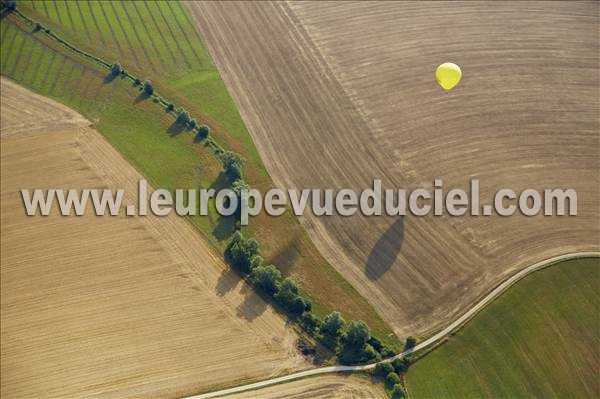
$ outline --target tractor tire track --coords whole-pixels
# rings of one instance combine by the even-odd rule
[[[172,50],[168,44],[168,42],[165,38],[161,29],[148,5],[146,1],[142,1],[147,11],[153,22],[157,32],[159,33],[162,43],[164,44],[168,51],[171,57],[171,59],[174,65],[179,65],[178,59],[174,54]]]
[[[187,68],[191,68],[191,65],[180,45],[170,25],[164,15],[161,8],[160,7],[157,2],[153,2],[156,8],[169,32],[170,36],[173,40],[171,41],[175,42],[175,44],[181,56],[187,67]]]
[[[90,2],[87,2],[88,7],[90,12],[90,16],[92,17],[94,24],[99,35],[100,40],[103,45],[106,45],[106,41],[105,43],[103,36],[103,33],[99,26],[98,22],[91,6]],[[82,12],[79,6],[79,2],[76,2],[77,6],[79,10],[82,21],[84,21],[84,26],[85,24],[85,20]]]
[[[137,6],[138,2],[126,3],[131,4],[137,15],[141,26],[143,26],[145,32],[147,37],[151,44],[153,50],[156,57],[159,61],[162,69],[165,69],[165,65],[163,56],[158,50],[153,38],[153,37],[149,32],[147,27],[143,20],[142,16]],[[126,8],[125,4],[121,3],[125,9]],[[166,44],[165,47],[166,49]]]
[[[139,67],[140,63],[137,54],[136,47],[132,45],[132,44],[126,31],[116,10],[114,6],[114,2],[109,2],[109,3],[118,25],[122,32],[126,42],[134,59],[135,65]],[[145,54],[145,51],[142,46],[143,53],[144,52]],[[141,42],[140,45],[141,47]]]
[[[56,75],[51,85],[49,92],[51,94],[53,94],[54,90],[65,65],[67,60],[65,56],[60,55],[62,62],[59,67]]]
[[[157,71],[152,61],[153,57],[149,54],[144,45],[137,30],[136,25],[133,21],[128,11],[126,6],[124,2],[119,2],[126,16],[130,26],[131,26],[138,43],[139,43],[139,48],[141,48],[147,62],[148,62],[152,71]],[[111,7],[112,5],[114,3],[111,3]],[[113,8],[114,11],[114,5]],[[115,12],[116,15],[116,9]]]
[[[200,65],[201,65],[201,60],[199,56],[195,50],[187,34],[180,23],[177,16],[177,13],[174,12],[171,6],[171,2],[166,1],[166,4],[169,9],[169,10],[172,15],[172,19],[173,19],[183,35],[192,53]],[[189,25],[192,26],[194,25]]]

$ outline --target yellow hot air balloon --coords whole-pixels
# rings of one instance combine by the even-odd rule
[[[436,79],[438,83],[441,87],[447,91],[449,91],[455,87],[460,81],[462,76],[462,72],[459,66],[453,63],[443,63],[437,67],[436,72]]]

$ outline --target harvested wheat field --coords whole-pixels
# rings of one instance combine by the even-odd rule
[[[245,399],[249,398],[264,399],[386,399],[387,397],[382,384],[373,383],[370,379],[360,376],[324,375],[325,376],[312,377],[274,386],[224,397],[228,399]]]
[[[302,221],[323,254],[372,304],[401,337],[411,334],[423,337],[442,327],[509,275],[530,264],[562,253],[600,249],[599,152],[598,34],[599,8],[595,2],[466,2],[449,5],[445,2],[281,2],[277,3],[207,2],[187,4],[273,179],[280,188],[368,188],[374,179],[382,179],[384,188],[432,188],[434,179],[442,179],[444,188],[462,188],[468,192],[470,179],[480,179],[482,205],[492,203],[493,194],[502,187],[519,192],[526,188],[574,188],[578,195],[578,217],[473,216],[451,217],[316,217],[306,214]],[[462,65],[464,81],[449,94],[438,87],[434,77],[435,66],[448,61]]]
[[[90,204],[86,216],[60,217],[55,204],[51,216],[26,217],[19,188],[125,188],[125,203],[135,203],[137,182],[141,177],[82,117],[61,105],[30,92],[2,78],[1,149],[1,351],[1,397],[179,397],[250,379],[256,379],[309,366],[295,350],[296,334],[234,275],[225,273],[225,266],[186,221],[176,216],[160,217],[93,216]]]

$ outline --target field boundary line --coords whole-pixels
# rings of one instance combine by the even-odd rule
[[[196,40],[197,40],[201,43],[203,43],[202,39],[198,30],[195,24],[190,18],[192,18],[190,14],[187,12],[183,12],[183,15],[185,19],[185,23],[186,23],[193,27],[194,35]],[[177,6],[182,7],[184,7],[183,6],[181,2],[177,2]],[[182,11],[186,11],[183,8]]]
[[[600,252],[594,251],[580,251],[556,256],[548,258],[522,269],[505,280],[494,288],[461,316],[437,333],[410,349],[389,358],[370,364],[354,366],[332,366],[317,368],[239,386],[187,397],[183,399],[209,399],[258,389],[307,377],[329,373],[352,372],[364,372],[374,369],[378,363],[387,362],[419,351],[437,343],[460,328],[480,311],[499,297],[516,283],[528,275],[562,261],[584,258],[600,258]]]

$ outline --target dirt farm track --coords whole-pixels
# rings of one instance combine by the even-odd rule
[[[2,398],[67,397],[182,397],[246,379],[256,379],[309,367],[295,349],[296,336],[280,317],[234,275],[223,273],[226,267],[218,254],[207,245],[185,220],[176,216],[160,217],[93,216],[90,204],[84,216],[61,217],[55,204],[51,216],[26,217],[19,188],[125,188],[125,204],[135,202],[137,182],[141,177],[82,116],[55,102],[30,92],[3,77],[1,85],[1,209],[2,215],[1,238],[1,339],[2,375],[1,394]]]
[[[218,2],[187,3],[209,50],[233,96],[274,181],[281,188],[368,188],[377,177],[388,188],[432,187],[434,179],[442,179],[444,187],[469,189],[469,179],[480,179],[482,204],[489,203],[499,188],[510,188],[517,192],[527,188],[574,188],[578,194],[578,217],[456,217],[354,218],[305,216],[302,221],[323,254],[363,294],[401,337],[411,334],[425,336],[442,327],[511,274],[528,265],[559,254],[600,249],[599,169],[600,165],[598,43],[599,6],[594,2],[452,2],[403,2],[287,2],[269,3]],[[449,94],[438,88],[433,76],[436,65],[448,61],[462,65],[464,81]]]

